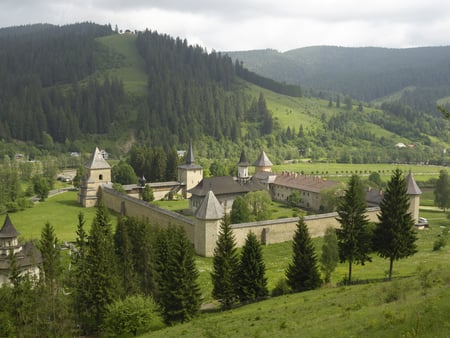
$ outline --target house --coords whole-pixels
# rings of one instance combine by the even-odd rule
[[[342,183],[335,181],[322,179],[320,176],[314,176],[302,175],[297,173],[283,172],[275,177],[273,181],[270,185],[270,190],[272,199],[282,202],[288,202],[289,196],[295,192],[299,192],[302,201],[299,203],[299,207],[318,211],[322,209],[321,196],[321,191],[335,189],[340,187]]]
[[[42,258],[41,254],[34,244],[30,241],[22,245],[18,240],[19,233],[14,226],[10,218],[7,214],[5,220],[0,232],[0,287],[4,284],[9,284],[10,280],[12,255],[14,255],[17,267],[20,275],[29,275],[32,277],[39,277],[40,271],[40,266],[42,263]]]

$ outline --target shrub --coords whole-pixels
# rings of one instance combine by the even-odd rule
[[[286,279],[285,278],[281,278],[277,283],[274,289],[272,290],[271,295],[273,297],[275,297],[283,295],[290,293],[290,289]]]

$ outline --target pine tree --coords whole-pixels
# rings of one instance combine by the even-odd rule
[[[242,302],[253,301],[268,296],[267,281],[265,274],[265,266],[262,254],[261,245],[253,232],[249,232],[248,234],[241,254],[239,268],[239,297]]]
[[[439,176],[438,180],[436,182],[436,187],[434,191],[434,204],[438,206],[440,208],[445,212],[447,208],[450,208],[450,181],[448,176],[448,172],[445,170],[441,170]]]
[[[353,175],[350,180],[344,196],[339,205],[337,210],[339,217],[336,219],[341,223],[341,228],[336,230],[336,234],[338,239],[339,255],[341,262],[347,261],[349,265],[348,278],[348,283],[351,283],[352,275],[352,263],[364,265],[366,261],[372,261],[368,254],[371,248],[371,236],[368,227],[368,220],[365,214],[367,206],[365,200],[363,187],[359,178],[357,175]]]
[[[212,296],[216,299],[220,301],[222,305],[225,309],[229,309],[236,300],[238,287],[237,284],[237,275],[239,264],[235,239],[231,228],[229,215],[225,215],[221,222],[219,233],[214,252],[212,273],[211,274],[213,286]]]
[[[71,282],[73,290],[72,292],[73,296],[73,305],[76,316],[76,320],[80,326],[82,331],[86,331],[87,329],[90,315],[88,311],[88,308],[90,296],[86,287],[88,280],[90,277],[88,269],[86,257],[87,253],[87,234],[84,229],[85,220],[84,215],[81,211],[78,215],[78,221],[76,234],[77,234],[74,253],[72,251],[71,258],[72,267],[71,274]]]
[[[329,227],[326,230],[323,241],[321,258],[320,256],[321,269],[324,274],[324,283],[331,283],[331,274],[336,267],[339,260],[339,250],[336,232],[334,228]]]
[[[59,304],[58,299],[60,276],[61,278],[62,270],[60,249],[54,229],[47,221],[41,233],[41,238],[38,246],[42,256],[43,262],[42,264],[43,268],[43,275],[45,283],[42,292],[49,291],[45,293],[49,296],[49,304],[50,306],[48,328],[54,335],[56,330],[58,314],[56,310]]]
[[[380,204],[380,212],[378,216],[379,221],[376,225],[374,236],[374,243],[375,249],[380,257],[390,259],[389,273],[388,278],[392,279],[393,264],[394,260],[406,258],[417,252],[417,247],[415,243],[417,239],[416,233],[413,227],[414,221],[409,211],[409,198],[407,194],[407,185],[400,169],[396,169],[387,185],[386,191],[383,199]]]
[[[159,291],[158,300],[162,307],[163,316],[167,324],[179,322],[186,322],[193,318],[198,312],[200,308],[201,294],[199,286],[197,281],[199,274],[195,264],[193,247],[189,241],[183,228],[170,226],[167,230],[163,231],[160,238],[162,246],[159,257],[163,260],[158,262],[159,266],[158,271],[158,285]]]
[[[96,215],[90,230],[87,248],[86,260],[89,276],[85,286],[89,297],[88,302],[88,311],[90,318],[88,326],[90,332],[97,332],[102,323],[106,308],[120,293],[117,278],[117,273],[114,248],[113,236],[109,219],[108,213],[105,206],[101,203],[96,211]]]
[[[115,251],[118,259],[119,278],[121,281],[123,290],[126,296],[138,293],[138,278],[135,269],[133,259],[133,246],[130,240],[126,218],[119,216],[118,218],[116,230],[114,236]]]
[[[293,239],[293,258],[286,271],[287,283],[294,292],[298,292],[316,289],[321,283],[320,274],[317,265],[317,259],[313,244],[309,235],[307,226],[303,218],[300,218]]]

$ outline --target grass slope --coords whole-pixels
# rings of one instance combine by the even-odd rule
[[[394,263],[394,281],[364,284],[347,287],[335,287],[334,284],[315,291],[287,295],[236,308],[230,311],[204,313],[191,322],[144,335],[144,337],[271,337],[277,336],[290,337],[323,337],[332,335],[338,337],[415,337],[419,336],[434,337],[446,337],[450,326],[448,297],[450,297],[450,248],[446,247],[440,251],[432,251],[432,245],[444,227],[450,227],[450,222],[441,211],[421,210],[421,216],[428,217],[432,229],[419,231],[418,253],[412,257]],[[263,251],[266,264],[269,289],[273,289],[277,281],[284,276],[285,270],[291,259],[291,243],[281,243],[264,247]],[[363,266],[355,265],[353,271],[354,280],[376,280],[385,277],[389,262],[373,255],[373,261]],[[212,259],[199,257],[197,263],[204,300],[211,301],[210,291],[212,287],[210,279]],[[347,272],[347,263],[339,265],[331,278],[334,283],[342,280]],[[313,239],[317,253],[321,252],[322,238]]]
[[[106,71],[108,75],[122,79],[126,92],[133,93],[139,95],[145,94],[147,83],[147,76],[145,70],[145,65],[144,61],[137,51],[135,44],[136,36],[131,34],[116,34],[97,39],[100,43],[112,52],[112,54],[118,54],[120,61]]]

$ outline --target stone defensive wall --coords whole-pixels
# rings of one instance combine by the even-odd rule
[[[101,192],[101,200],[107,208],[119,213],[123,212],[127,216],[146,220],[153,225],[159,226],[164,228],[171,224],[172,225],[180,226],[184,228],[190,241],[194,243],[195,237],[195,219],[189,218],[178,213],[161,208],[134,197],[121,193],[107,187],[102,187]]]
[[[236,238],[237,246],[239,247],[243,246],[248,232],[251,231],[255,234],[262,244],[271,244],[289,241],[292,240],[299,218],[296,217],[272,220],[244,223],[230,225]],[[328,227],[339,228],[340,224],[337,220],[338,214],[335,212],[324,214],[305,216],[304,219],[311,237],[320,237],[324,235],[326,230]],[[370,222],[374,222],[378,221],[377,215],[379,211],[378,207],[368,208],[366,214]]]
[[[170,224],[183,227],[186,231],[189,240],[194,244],[196,253],[200,255],[209,257],[212,256],[220,225],[220,220],[206,222],[202,220],[187,217],[179,214],[156,206],[131,196],[116,191],[107,187],[102,187],[101,191],[101,199],[106,207],[119,213],[123,213],[128,216],[146,220],[153,225],[162,227],[166,227]],[[238,247],[243,246],[248,232],[252,231],[263,244],[273,244],[292,240],[299,218],[297,217],[279,219],[238,224],[231,225]],[[319,237],[324,235],[325,231],[328,227],[339,228],[340,224],[335,218],[339,215],[335,212],[325,214],[306,216],[304,218],[309,230],[311,237]],[[370,221],[374,222],[378,220],[377,215],[380,209],[376,207],[367,209],[367,215]],[[207,241],[213,243],[205,243]]]

